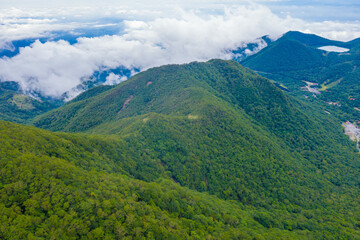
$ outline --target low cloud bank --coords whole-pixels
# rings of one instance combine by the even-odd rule
[[[95,72],[120,67],[145,70],[151,67],[167,64],[174,64],[187,63],[193,61],[204,61],[214,58],[229,59],[233,57],[230,50],[241,47],[259,37],[269,34],[276,37],[289,30],[299,30],[307,32],[314,32],[312,28],[319,32],[326,33],[330,36],[335,36],[333,29],[339,29],[338,24],[332,29],[329,23],[325,24],[312,24],[291,17],[281,18],[274,14],[266,7],[259,5],[241,6],[233,10],[226,10],[221,14],[206,15],[179,10],[180,14],[173,18],[158,18],[148,21],[126,20],[122,23],[124,28],[121,35],[106,36],[91,38],[81,38],[73,45],[63,40],[54,42],[50,41],[45,43],[37,41],[28,47],[23,48],[16,57],[0,59],[0,80],[5,81],[17,81],[25,91],[31,92],[35,91],[47,96],[59,98],[66,92],[72,91]],[[127,79],[111,73],[106,80],[106,84],[115,84]],[[47,20],[47,21],[34,24],[45,24],[50,27],[52,21],[56,23],[56,28],[61,28],[59,21]],[[349,24],[340,30],[353,29],[354,25]],[[45,33],[37,33],[41,36]]]
[[[317,49],[323,50],[329,52],[335,52],[342,53],[350,51],[348,50],[350,49],[334,46],[322,46],[324,47],[320,47]]]

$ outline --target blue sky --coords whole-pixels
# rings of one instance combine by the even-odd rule
[[[359,14],[360,10],[360,2],[355,0],[337,1],[329,0],[321,1],[317,0],[313,1],[293,1],[291,0],[287,1],[277,1],[264,3],[276,13],[280,15],[287,14],[291,15],[292,17],[301,18],[305,20],[316,21],[324,21],[328,20],[337,21],[356,21],[360,20]]]

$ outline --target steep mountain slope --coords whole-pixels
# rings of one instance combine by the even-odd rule
[[[360,178],[359,171],[359,156],[354,152],[354,146],[343,136],[341,127],[336,119],[326,114],[321,114],[289,97],[267,80],[231,61],[212,60],[206,63],[193,63],[185,65],[172,65],[151,69],[136,76],[114,88],[85,98],[81,96],[61,108],[43,115],[34,122],[35,126],[46,128],[57,131],[82,132],[101,134],[115,134],[126,142],[129,152],[136,152],[141,156],[135,160],[136,166],[125,170],[135,177],[149,181],[155,180],[159,176],[170,178],[184,186],[201,191],[206,191],[224,199],[236,200],[244,204],[258,208],[264,207],[276,215],[276,222],[263,225],[288,229],[306,229],[314,232],[321,231],[333,224],[339,227],[342,218],[347,226],[341,235],[355,228],[356,221],[350,213],[359,211],[355,203],[359,195],[358,182]],[[331,234],[335,235],[339,233],[331,227]]]

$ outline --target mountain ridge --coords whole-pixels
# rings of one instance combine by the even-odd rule
[[[295,162],[303,169],[310,160],[312,170],[291,170],[305,175],[315,171],[321,164],[321,159],[329,157],[328,152],[331,147],[325,147],[330,138],[336,138],[345,145],[332,146],[342,152],[333,159],[340,169],[344,169],[343,154],[351,155],[350,146],[342,135],[340,124],[326,120],[333,130],[338,129],[334,133],[321,136],[322,132],[328,131],[320,119],[315,120],[297,107],[294,99],[290,100],[284,93],[267,80],[231,61],[212,60],[206,63],[194,63],[186,65],[172,65],[151,69],[138,75],[114,88],[86,100],[72,103],[45,115],[36,122],[34,126],[73,132],[82,131],[98,134],[117,134],[124,137],[129,144],[141,148],[151,149],[149,157],[156,159],[170,172],[170,176],[183,185],[200,190],[210,188],[212,192],[226,198],[246,199],[245,193],[236,193],[236,186],[226,194],[220,191],[222,187],[215,182],[225,183],[225,178],[221,176],[211,180],[204,173],[213,167],[216,172],[223,153],[230,171],[231,165],[236,163],[236,158],[241,159],[267,159],[264,167],[290,167],[287,171],[296,166],[290,164],[289,159],[296,158]],[[330,174],[332,184],[343,181]],[[273,158],[281,162],[283,166],[272,165]],[[225,151],[230,146],[236,146],[229,154]],[[250,153],[251,146],[261,154]],[[227,136],[228,144],[223,144],[223,136]],[[200,149],[204,148],[202,153],[190,146],[196,146]],[[357,178],[357,173],[353,172],[350,179]],[[218,153],[210,150],[218,145]],[[209,161],[202,156],[207,152]],[[194,161],[200,155],[201,162]],[[187,171],[192,172],[186,179]],[[284,177],[291,181],[296,178]],[[238,157],[231,156],[232,151]],[[198,165],[197,171],[193,164]],[[241,149],[241,145],[248,146]],[[201,177],[196,175],[201,172]],[[51,120],[56,118],[58,122]]]
[[[196,62],[180,65],[167,65],[147,70],[114,87],[100,86],[87,91],[63,106],[37,117],[32,124],[55,132],[0,121],[0,146],[1,156],[0,209],[7,214],[6,224],[27,237],[64,237],[73,232],[72,226],[78,226],[77,238],[115,238],[126,237],[210,239],[274,239],[278,238],[305,239],[360,238],[358,215],[360,211],[357,201],[359,197],[360,161],[353,143],[344,135],[338,118],[311,104],[284,93],[269,80],[236,62],[215,59],[202,63]],[[293,40],[285,39],[280,42],[308,50],[321,53],[319,59],[325,58],[322,52]],[[8,227],[0,228],[0,237],[12,235]],[[48,188],[56,190],[53,198],[46,199]],[[16,221],[27,218],[26,225],[15,225]],[[275,42],[268,47],[272,49],[281,44]],[[66,198],[61,198],[60,189],[65,193]],[[51,225],[56,226],[58,231],[52,231]],[[15,222],[10,216],[19,217]],[[62,230],[70,227],[67,233]]]

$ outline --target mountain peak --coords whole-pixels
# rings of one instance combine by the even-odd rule
[[[36,126],[57,130],[73,131],[86,130],[108,121],[115,121],[119,119],[154,112],[162,114],[170,114],[187,115],[194,111],[201,111],[202,107],[211,99],[219,97],[230,104],[236,103],[245,108],[257,102],[269,102],[270,99],[260,100],[270,94],[273,101],[283,105],[285,97],[282,92],[265,79],[234,61],[227,61],[216,59],[204,63],[195,62],[182,65],[169,65],[153,68],[138,74],[127,81],[109,90],[95,89],[85,93],[64,106],[63,108],[57,109],[42,116],[35,121]],[[84,121],[89,123],[84,125]]]
[[[330,40],[314,34],[300,32],[298,31],[289,31],[282,36],[281,39],[286,39],[298,41],[308,46],[316,48],[329,45],[332,45],[340,47],[345,47],[346,43],[340,41]]]

